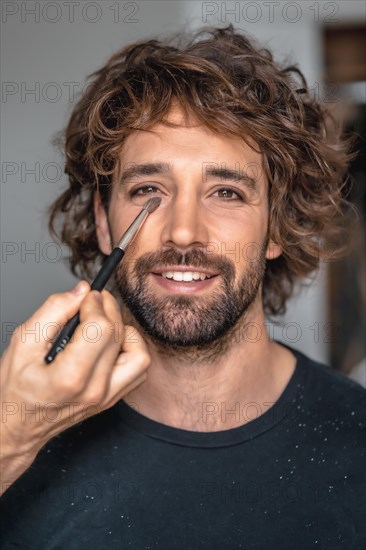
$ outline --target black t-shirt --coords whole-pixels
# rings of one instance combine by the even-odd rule
[[[295,550],[362,550],[366,549],[365,518],[365,390],[358,384],[290,348],[297,358],[295,371],[278,401],[262,414],[257,403],[241,403],[231,409],[238,419],[238,427],[216,432],[197,432],[169,427],[147,418],[123,401],[61,434],[41,450],[35,462],[8,490],[0,500],[2,530],[1,549],[42,550],[126,549],[145,550]],[[223,418],[231,419],[228,406]],[[244,417],[253,419],[241,426]]]

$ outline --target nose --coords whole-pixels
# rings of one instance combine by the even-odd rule
[[[179,248],[184,250],[190,247],[198,246],[202,247],[209,240],[207,224],[205,222],[204,209],[197,196],[197,193],[186,189],[178,191],[175,197],[171,199],[170,203],[166,210],[165,222],[161,234],[162,246]]]

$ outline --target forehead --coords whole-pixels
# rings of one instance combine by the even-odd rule
[[[193,118],[187,118],[179,107],[173,107],[165,119],[167,123],[159,123],[147,130],[134,130],[126,139],[120,152],[121,172],[125,169],[127,165],[152,162],[168,163],[175,170],[198,169],[202,170],[202,166],[212,163],[221,168],[231,168],[262,181],[266,188],[266,181],[263,168],[263,157],[254,141],[246,135],[245,139],[214,132],[209,128]]]

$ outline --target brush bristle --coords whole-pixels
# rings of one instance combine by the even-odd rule
[[[154,212],[158,207],[160,204],[162,199],[158,197],[153,197],[155,198],[152,198],[146,203],[144,208],[150,213]]]

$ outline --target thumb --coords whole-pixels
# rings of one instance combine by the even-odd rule
[[[83,280],[78,283],[72,290],[62,293],[51,294],[45,301],[22,326],[28,331],[39,331],[41,337],[37,339],[40,343],[49,344],[50,340],[54,338],[63,325],[79,311],[81,303],[90,289],[90,284]],[[34,342],[34,338],[29,340]]]

